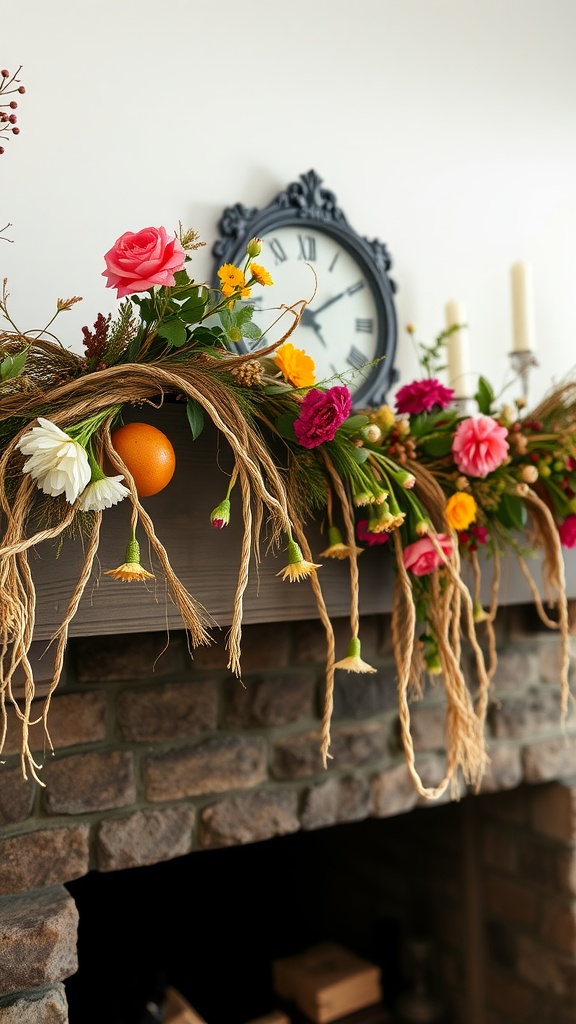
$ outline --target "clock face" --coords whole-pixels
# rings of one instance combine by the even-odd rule
[[[290,312],[283,312],[283,307],[296,304],[303,299],[308,302],[299,325],[289,339],[298,348],[304,349],[316,362],[316,383],[325,386],[344,383],[356,396],[376,369],[368,365],[380,355],[383,313],[379,305],[373,280],[360,255],[355,254],[334,235],[312,224],[278,226],[262,237],[262,250],[255,262],[265,267],[273,278],[274,286],[253,288],[250,301],[255,307],[253,320],[264,333],[253,349],[261,348],[280,339],[295,320]]]

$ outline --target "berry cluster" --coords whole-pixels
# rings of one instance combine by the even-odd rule
[[[17,116],[15,112],[18,107],[17,101],[13,99],[6,103],[4,102],[0,103],[0,140],[8,141],[9,134],[18,135],[20,130],[17,126]],[[21,65],[16,72],[11,75],[7,69],[0,70],[0,96],[4,97],[11,94],[24,94],[26,90],[24,86],[19,84],[19,80],[17,77],[21,69]],[[0,144],[0,156],[5,152],[4,146]]]

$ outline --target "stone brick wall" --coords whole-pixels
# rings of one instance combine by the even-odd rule
[[[190,661],[184,634],[135,634],[70,640],[64,678],[52,700],[49,723],[55,754],[44,753],[40,725],[34,726],[45,788],[21,779],[15,723],[11,720],[0,794],[0,1024],[66,1023],[67,1011],[62,982],[76,970],[76,907],[65,886],[93,870],[103,872],[158,863],[196,850],[232,846],[342,823],[399,815],[425,804],[412,785],[400,747],[389,617],[372,615],[361,622],[363,656],[379,669],[376,674],[362,677],[337,672],[329,768],[323,769],[319,755],[325,635],[319,623],[312,621],[246,626],[243,641],[243,684],[227,673],[224,636],[212,647],[198,649]],[[561,793],[571,793],[570,777],[576,774],[576,722],[571,709],[564,729],[561,724],[558,681],[559,645],[555,632],[542,628],[531,606],[502,608],[497,622],[498,658],[488,724],[490,766],[481,789],[487,795],[516,789],[522,785],[565,780]],[[411,710],[418,769],[427,784],[435,784],[444,774],[442,686],[434,685]],[[530,942],[516,945],[514,967],[498,975],[503,993],[529,970]],[[575,875],[570,836],[549,836],[566,877]],[[507,880],[486,871],[487,908],[499,906],[498,890]],[[546,926],[570,943],[571,912]],[[337,621],[338,650],[347,644],[349,623]],[[505,1010],[490,1004],[489,1024],[504,1024]],[[487,836],[501,834],[501,856],[508,850],[508,832],[493,825]],[[501,944],[517,926],[511,908],[509,925],[500,928]],[[560,957],[572,955],[552,937],[547,940]],[[510,868],[509,887],[515,882],[516,865]]]

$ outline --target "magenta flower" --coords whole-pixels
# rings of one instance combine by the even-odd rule
[[[462,531],[458,533],[458,539],[460,544],[471,552],[475,552],[479,545],[484,545],[488,542],[489,536],[489,531],[483,526],[479,524],[473,524],[468,531]]]
[[[507,429],[491,417],[483,414],[479,414],[462,421],[457,427],[452,444],[452,453],[456,464],[460,472],[469,476],[482,478],[503,464],[508,454]]]
[[[438,380],[433,378],[413,382],[400,388],[395,398],[396,411],[400,414],[413,414],[417,415],[423,412],[429,412],[435,407],[441,410],[447,407],[454,398],[454,390],[443,385]]]
[[[558,529],[562,546],[568,548],[572,548],[576,547],[576,515],[573,514],[568,516],[559,526]]]
[[[308,391],[300,407],[300,413],[294,424],[294,431],[297,439],[304,448],[313,448],[325,442],[333,439],[338,428],[350,414],[352,402],[351,394],[348,388],[343,386],[335,386],[324,392],[314,388]]]
[[[427,575],[437,570],[443,563],[429,536],[425,536],[415,542],[406,546],[403,551],[403,561],[405,569],[417,576]],[[449,558],[452,552],[452,541],[446,534],[436,534],[435,538],[445,556]]]
[[[107,279],[107,287],[117,288],[117,299],[136,293],[146,291],[155,286],[175,286],[174,274],[183,268],[186,257],[185,251],[177,238],[168,236],[164,227],[157,228],[149,227],[135,233],[126,231],[105,255],[106,269],[103,274]]]
[[[368,529],[368,520],[364,519],[358,521],[356,524],[356,536],[359,541],[370,546],[380,545],[387,542],[389,539],[389,534],[384,531],[376,533]]]

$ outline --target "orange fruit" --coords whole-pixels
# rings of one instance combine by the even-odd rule
[[[114,430],[111,435],[112,445],[124,462],[133,477],[139,498],[153,495],[165,488],[174,474],[176,461],[174,449],[168,437],[155,426],[142,422],[130,422]]]

